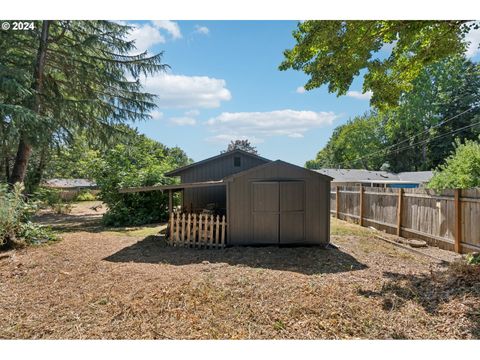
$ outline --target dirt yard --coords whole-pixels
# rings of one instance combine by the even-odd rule
[[[0,338],[95,339],[99,338],[190,339],[343,339],[358,338],[381,339],[411,339],[480,338],[480,276],[468,281],[450,274],[444,265],[430,258],[404,250],[374,238],[370,230],[332,219],[332,241],[338,248],[323,249],[319,248],[237,247],[220,250],[201,250],[164,247],[161,237],[154,236],[161,229],[161,225],[138,228],[106,229],[100,225],[101,212],[90,209],[94,204],[84,204],[75,207],[70,215],[43,214],[39,221],[53,225],[64,239],[56,243],[0,253]]]

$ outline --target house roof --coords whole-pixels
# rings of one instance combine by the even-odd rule
[[[176,176],[185,171],[191,168],[202,165],[209,162],[214,161],[227,156],[231,156],[233,154],[241,154],[247,156],[254,157],[268,162],[272,161],[255,154],[251,153],[238,149],[235,150],[226,152],[194,163],[187,165],[165,173],[166,176]]]
[[[297,168],[301,170],[321,177],[328,178],[328,180],[334,179],[330,176],[302,167],[293,164],[280,160],[276,160],[274,161],[270,161],[267,163],[256,166],[234,174],[228,176],[224,178],[225,181],[232,180],[235,178],[245,175],[251,172],[256,171],[260,169],[276,165],[281,164]]]
[[[423,183],[428,182],[433,175],[432,171],[409,172],[393,173],[385,171],[373,171],[361,169],[320,169],[315,171],[322,174],[330,176],[333,178],[333,182],[355,182],[370,181],[374,182],[377,181],[394,182]]]
[[[402,172],[398,174],[400,180],[405,181],[412,181],[425,183],[429,181],[432,177],[434,172],[430,171],[419,171],[417,172]]]
[[[52,179],[49,179],[42,182],[42,185],[47,187],[58,188],[81,188],[96,187],[97,185],[94,181],[86,179],[65,179],[56,178]]]

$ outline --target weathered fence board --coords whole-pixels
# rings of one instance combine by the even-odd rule
[[[457,204],[454,190],[446,190],[438,193],[428,189],[403,189],[372,187],[363,187],[363,199],[360,195],[360,187],[343,187],[332,188],[330,211],[341,219],[353,221],[366,226],[374,226],[393,234],[400,234],[405,237],[419,237],[443,248],[460,252],[480,251],[480,189],[467,189],[457,193]],[[362,204],[362,211],[360,211],[360,200]]]
[[[225,245],[225,229],[227,225],[225,216],[205,214],[199,214],[171,213],[169,224],[169,239],[168,244],[171,246],[182,247],[205,248],[223,248]]]

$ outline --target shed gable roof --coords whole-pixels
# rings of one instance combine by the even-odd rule
[[[251,153],[239,149],[235,149],[237,150],[230,151],[199,161],[179,168],[165,173],[166,176],[176,176],[185,171],[195,167],[200,166],[213,161],[216,161],[225,157],[234,155],[235,154],[239,154],[260,159],[266,162],[271,162],[271,160],[265,158],[255,154]]]
[[[252,172],[268,167],[280,165],[291,167],[299,170],[311,175],[323,178],[328,181],[334,180],[333,178],[327,175],[296,165],[280,160],[275,160],[249,169],[230,175],[224,178],[224,180],[228,181],[242,176],[247,175]]]

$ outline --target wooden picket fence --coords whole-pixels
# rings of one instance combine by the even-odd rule
[[[217,249],[225,247],[225,236],[227,223],[224,215],[220,217],[219,215],[200,214],[170,213],[168,245],[172,246],[183,247],[204,248]]]

